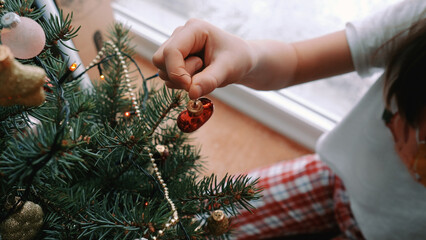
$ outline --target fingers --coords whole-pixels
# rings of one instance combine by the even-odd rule
[[[196,56],[189,56],[185,61],[185,66],[184,68],[186,72],[187,73],[183,73],[182,72],[183,76],[173,72],[169,74],[166,72],[162,70],[159,71],[159,77],[166,81],[166,85],[170,88],[179,89],[184,89],[189,90],[189,87],[186,82],[178,81],[176,81],[176,79],[189,77],[190,78],[198,71],[202,68],[203,64],[202,59]],[[174,77],[171,80],[170,75]],[[190,83],[191,85],[191,81],[190,79]]]
[[[226,61],[219,61],[214,62],[210,65],[206,67],[203,71],[198,73],[194,75],[192,79],[192,83],[188,93],[191,99],[196,99],[211,92],[218,87],[225,81],[226,77],[227,70]]]
[[[175,76],[175,79],[174,79],[170,79],[170,75],[163,71],[159,71],[159,76],[164,80],[167,87],[177,89],[183,89],[187,90],[191,99],[196,99],[211,92],[218,87],[221,83],[225,81],[226,75],[226,64],[221,64],[227,61],[218,61],[208,66],[200,72],[199,71],[202,67],[202,60],[198,57],[192,56],[185,61],[185,68],[189,75],[181,76]],[[191,83],[188,89],[180,82],[175,81],[179,77],[186,77],[191,78]],[[172,73],[170,74],[174,75],[177,73]]]
[[[176,84],[181,85],[183,89],[188,90],[190,86],[191,82],[191,76],[189,72],[185,69],[185,58],[179,50],[175,48],[167,48],[162,52],[164,52],[165,62],[167,75],[169,80],[176,83]]]
[[[181,31],[182,31],[183,27],[178,27],[173,33],[171,37],[165,42],[161,45],[154,55],[152,59],[153,64],[159,69],[159,77],[168,82],[166,85],[171,88],[184,89],[188,90],[191,82],[191,76],[189,72],[185,69],[185,60],[186,56],[178,49],[171,46],[173,41],[173,37]]]
[[[223,70],[223,66],[219,66],[219,64],[213,64],[204,69],[200,72],[194,75],[193,74],[199,70],[202,66],[198,66],[198,61],[194,59],[189,62],[191,62],[188,66],[188,71],[192,77],[192,82],[187,90],[191,99],[196,99],[211,92],[219,86],[221,82],[223,82],[225,78],[225,74],[220,74],[224,72]],[[177,89],[185,89],[182,84],[175,81],[169,79],[167,73],[160,71],[159,76],[165,80],[166,87]]]
[[[203,62],[201,58],[196,56],[190,56],[192,57],[188,57],[185,61],[185,68],[187,72],[188,72],[190,76],[193,76],[194,74],[195,73],[202,68],[203,64]]]
[[[215,27],[212,25],[200,20],[189,20],[184,27],[176,29],[172,35],[158,50],[154,55],[153,60],[154,65],[159,68],[159,76],[166,81],[166,85],[171,88],[184,89],[188,91],[190,99],[195,99],[211,92],[215,89],[237,81],[249,70],[250,63],[247,52],[247,47],[244,41]]]
[[[164,58],[163,51],[166,45],[170,42],[172,38],[182,30],[183,26],[180,26],[175,29],[170,38],[165,41],[157,50],[154,54],[152,60],[153,64],[158,68],[161,70],[166,71],[166,68]]]
[[[205,23],[197,20],[191,20],[183,27],[177,28],[172,35],[156,52],[153,57],[153,64],[158,67],[162,73],[159,75],[162,79],[173,82],[173,84],[168,84],[182,88],[188,91],[191,84],[191,77],[195,71],[193,70],[201,68],[202,63],[200,58],[195,59],[190,55],[203,51],[207,37],[206,33],[200,25]]]

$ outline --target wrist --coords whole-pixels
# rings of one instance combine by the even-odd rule
[[[245,85],[245,86],[253,88],[256,88],[257,83],[256,83],[261,76],[261,69],[259,66],[262,52],[261,50],[260,41],[254,40],[249,40],[251,41],[247,41],[248,49],[248,70],[246,73],[237,84]]]
[[[252,56],[253,66],[251,70],[240,84],[259,90],[275,90],[290,86],[294,84],[297,65],[297,54],[293,45],[291,44],[273,40],[261,40],[257,41],[251,41],[250,45],[253,52],[251,55]]]

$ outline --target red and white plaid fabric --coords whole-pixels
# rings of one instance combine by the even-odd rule
[[[349,206],[349,201],[344,187],[340,179],[319,159],[318,155],[308,155],[292,160],[284,161],[269,167],[255,170],[248,174],[255,178],[260,177],[259,187],[264,187],[263,198],[253,204],[257,208],[251,213],[245,210],[237,217],[232,219],[232,224],[235,231],[233,235],[239,240],[264,239],[303,234],[308,234],[335,231],[340,231],[340,235],[332,240],[355,239],[364,239],[354,219]]]

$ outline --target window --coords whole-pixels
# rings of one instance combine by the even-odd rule
[[[295,41],[318,36],[344,28],[347,21],[362,18],[378,10],[400,0],[347,0],[343,1],[329,0],[209,0],[204,1],[190,0],[116,0],[113,6],[115,10],[117,19],[126,22],[133,28],[135,21],[143,24],[149,31],[135,29],[137,35],[150,39],[150,43],[161,44],[172,32],[175,27],[183,25],[188,18],[193,17],[205,19],[219,27],[247,39],[260,39],[264,38],[288,41]],[[366,79],[360,79],[355,72],[328,79],[272,92],[259,92],[239,86],[232,86],[217,90],[213,93],[218,97],[279,131],[312,148],[318,136],[332,128],[354,105],[370,86],[377,76]],[[292,126],[293,122],[297,127]]]

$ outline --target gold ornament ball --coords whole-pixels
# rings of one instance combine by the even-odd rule
[[[32,202],[28,200],[22,207],[19,211],[13,214],[0,224],[0,231],[2,240],[31,240],[36,236],[43,224],[43,213],[42,209],[39,205]]]
[[[207,227],[210,233],[216,236],[219,236],[227,232],[229,228],[229,220],[226,216],[224,212],[221,210],[215,210],[207,220]]]

